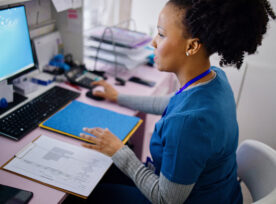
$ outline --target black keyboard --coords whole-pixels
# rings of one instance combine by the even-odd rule
[[[58,110],[63,107],[71,101],[78,97],[81,94],[61,87],[55,86],[17,109],[0,119],[0,135],[6,136],[15,140],[19,140],[20,139],[38,126],[42,122]]]

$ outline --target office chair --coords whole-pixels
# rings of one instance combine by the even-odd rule
[[[246,140],[239,145],[237,152],[238,176],[245,184],[249,190],[253,200],[253,204],[276,204],[276,151],[267,145],[258,141],[254,140]]]

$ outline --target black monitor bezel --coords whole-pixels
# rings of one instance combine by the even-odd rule
[[[35,64],[31,67],[27,69],[13,75],[5,79],[2,80],[7,80],[8,83],[11,84],[13,80],[21,76],[37,69],[37,65],[35,57],[34,50],[31,38],[30,39],[30,34],[28,22],[26,9],[25,5],[17,5],[15,6],[11,6],[3,8],[0,8],[0,12],[2,10],[13,9],[11,8],[23,7],[25,11],[25,18],[26,18],[28,34],[31,46],[32,51],[32,55],[34,63]]]

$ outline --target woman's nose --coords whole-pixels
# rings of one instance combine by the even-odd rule
[[[154,48],[157,48],[157,44],[156,40],[157,36],[155,36],[152,41],[151,44]]]

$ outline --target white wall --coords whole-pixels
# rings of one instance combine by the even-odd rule
[[[262,44],[258,49],[258,53],[252,56],[248,56],[247,59],[247,61],[253,64],[263,64],[266,66],[268,66],[273,65],[275,68],[276,70],[276,21],[272,21],[272,19],[269,24],[267,32],[265,36]],[[274,8],[274,12],[276,12],[276,0],[270,0],[270,2],[273,8]]]
[[[139,31],[144,32],[151,35],[153,37],[157,32],[157,28],[158,17],[160,12],[167,1],[168,0],[133,0],[132,3],[131,15],[134,20],[135,20],[136,24],[136,30]]]
[[[276,149],[276,111],[275,107],[276,101],[276,79],[275,81],[276,73],[276,21],[270,21],[268,29],[262,44],[258,49],[258,54],[246,57],[247,65],[246,73],[244,77],[243,86],[241,89],[240,98],[237,110],[237,113],[240,130],[240,142],[246,139],[255,139],[265,143]],[[270,1],[276,13],[276,0],[270,0]]]
[[[237,110],[237,113],[240,130],[240,142],[246,139],[255,139],[265,143],[272,147],[276,150],[276,107],[275,109],[276,100],[275,81],[276,71],[275,67],[269,67],[257,65],[249,64],[248,65],[239,103]]]

